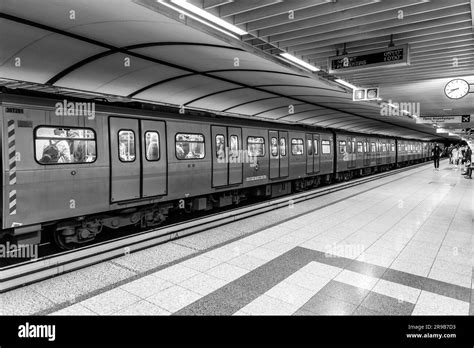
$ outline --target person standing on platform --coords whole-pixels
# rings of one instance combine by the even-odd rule
[[[458,148],[457,146],[453,148],[452,153],[452,157],[454,166],[454,170],[458,170]]]
[[[449,164],[452,165],[453,163],[453,152],[454,148],[453,144],[449,144],[451,145],[449,146],[447,152],[449,159]]]
[[[432,155],[433,157],[435,170],[439,170],[439,164],[441,152],[441,150],[438,144],[435,144],[435,146],[432,151]]]
[[[471,148],[468,145],[465,152],[465,159],[466,167],[467,171],[465,177],[467,179],[472,179],[473,162],[473,157]]]

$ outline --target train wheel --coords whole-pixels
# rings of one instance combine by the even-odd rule
[[[66,241],[67,235],[64,234],[64,230],[58,230],[56,226],[52,226],[54,227],[51,227],[52,231],[53,241],[56,246],[62,250],[71,250],[76,248],[76,247],[75,243],[67,243]]]

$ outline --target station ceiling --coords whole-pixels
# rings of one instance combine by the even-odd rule
[[[188,0],[193,4],[245,30],[248,34],[234,38],[174,10],[155,0],[3,0],[0,17],[0,85],[94,98],[99,95],[115,100],[136,100],[210,111],[218,114],[271,121],[329,127],[371,133],[423,139],[448,138],[447,134],[437,134],[432,124],[417,124],[413,118],[406,116],[382,116],[380,102],[352,102],[352,92],[334,82],[335,77],[328,73],[327,58],[344,52],[353,53],[387,47],[392,38],[395,45],[410,44],[411,64],[406,67],[372,69],[338,76],[360,87],[379,87],[383,101],[419,103],[421,115],[474,115],[474,93],[454,102],[444,95],[444,87],[449,80],[461,77],[474,85],[474,59],[473,4],[471,0],[428,1],[406,0],[341,0],[337,1],[303,0],[280,1],[276,0]],[[320,68],[320,72],[312,73],[278,59],[276,53],[286,51]],[[473,126],[473,122],[450,126],[467,128]]]

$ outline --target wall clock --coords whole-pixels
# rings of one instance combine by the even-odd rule
[[[462,79],[454,79],[452,80],[446,84],[445,89],[445,93],[448,98],[453,99],[458,99],[462,98],[468,94],[470,88],[469,83]]]

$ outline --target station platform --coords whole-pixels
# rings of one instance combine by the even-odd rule
[[[430,164],[304,202],[167,243],[1,294],[2,315],[474,315],[472,226],[474,207],[473,181],[466,179],[445,160],[437,172]]]

